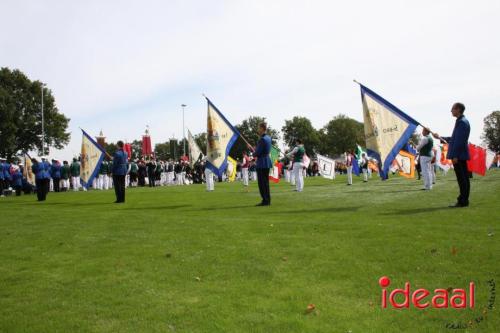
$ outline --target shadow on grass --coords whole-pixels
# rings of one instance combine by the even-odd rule
[[[143,211],[152,210],[163,210],[178,209],[188,207],[192,207],[192,205],[183,204],[181,205],[161,206],[141,206],[133,207],[123,206],[119,207],[122,208],[119,210],[145,210]]]
[[[358,210],[362,206],[352,206],[350,207],[323,207],[308,209],[293,210],[277,211],[270,211],[266,214],[273,215],[284,215],[306,213],[313,213],[324,212],[333,213],[350,212],[354,212]]]
[[[386,215],[391,216],[398,215],[402,216],[406,215],[423,214],[427,214],[436,211],[445,210],[449,210],[451,209],[447,206],[441,206],[443,207],[422,208],[410,209],[396,210],[378,214],[381,215]]]
[[[185,210],[188,211],[209,211],[226,210],[239,209],[246,208],[250,208],[255,207],[256,204],[252,204],[250,205],[231,206],[223,207],[218,206],[212,207],[201,207],[196,209],[190,210]]]

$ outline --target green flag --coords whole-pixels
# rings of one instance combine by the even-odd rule
[[[270,156],[273,166],[279,159],[279,149],[273,146],[272,145],[270,152]]]
[[[358,143],[355,151],[355,156],[356,160],[360,161],[362,157],[362,154],[365,153],[367,155],[365,151],[363,151],[363,150],[359,144]]]

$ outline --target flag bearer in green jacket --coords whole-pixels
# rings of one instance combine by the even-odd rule
[[[108,188],[108,171],[109,165],[107,161],[103,160],[100,167],[99,172],[97,183],[97,189],[102,190],[107,190]]]
[[[80,164],[75,157],[74,159],[73,157],[73,161],[70,166],[70,170],[71,180],[73,187],[73,191],[78,191],[81,185],[80,182]]]
[[[68,161],[63,161],[63,165],[61,169],[61,189],[62,191],[66,191],[70,188],[69,183],[70,171],[70,167]]]
[[[304,161],[305,149],[302,140],[298,139],[296,141],[296,145],[291,152],[287,154],[288,157],[293,159],[293,177],[295,178],[296,190],[298,192],[302,192],[304,185],[304,178],[303,180],[304,175],[303,170],[304,166],[303,161]]]

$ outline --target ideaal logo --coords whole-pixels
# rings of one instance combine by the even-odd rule
[[[450,307],[458,309],[465,308],[474,308],[475,302],[475,285],[473,281],[469,283],[468,291],[457,288],[452,290],[451,293],[446,289],[435,289],[433,294],[428,289],[420,288],[412,292],[410,282],[406,282],[404,288],[397,288],[393,290],[388,294],[388,290],[386,289],[390,284],[390,279],[386,276],[379,278],[379,284],[382,288],[382,297],[381,304],[382,308],[387,308],[388,300],[392,307],[399,309],[404,308],[409,308],[411,303],[415,308],[424,309],[430,306],[437,308],[446,308]],[[403,300],[400,304],[396,300],[397,295],[403,295]]]
[[[379,279],[379,285],[382,287],[381,308],[386,309],[389,303],[392,307],[398,309],[409,308],[411,303],[416,309],[424,309],[430,307],[438,309],[445,308],[465,309],[466,308],[474,309],[475,305],[475,289],[476,287],[474,282],[470,282],[468,288],[442,289],[435,289],[432,294],[429,290],[422,288],[417,289],[412,292],[410,283],[406,282],[404,288],[396,288],[389,292],[387,288],[392,283],[388,277],[384,276]],[[465,322],[446,323],[445,327],[451,329],[463,329],[470,328],[479,324],[486,319],[489,313],[494,307],[496,296],[496,282],[492,279],[487,281],[489,289],[489,297],[486,306],[483,307],[480,315]],[[400,294],[404,299],[398,303],[395,298]]]

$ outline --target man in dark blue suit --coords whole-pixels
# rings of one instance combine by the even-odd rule
[[[259,188],[260,194],[262,198],[262,202],[256,206],[269,206],[271,202],[269,183],[269,171],[272,167],[272,163],[270,158],[271,144],[272,146],[271,137],[265,133],[267,133],[267,124],[263,122],[259,124],[258,132],[261,138],[259,140],[256,148],[253,154],[253,156],[257,158],[256,167]]]
[[[438,133],[433,133],[436,138],[439,138],[448,142],[448,148],[447,159],[452,160],[456,176],[460,191],[456,204],[449,206],[453,208],[466,207],[469,205],[470,184],[467,162],[470,158],[468,145],[468,141],[470,132],[470,124],[464,115],[465,107],[463,103],[455,103],[451,110],[453,117],[457,117],[454,129],[451,137],[439,137]]]
[[[128,169],[128,157],[127,153],[123,150],[124,144],[121,140],[117,142],[118,149],[115,153],[113,157],[113,164],[112,169],[114,189],[115,188],[116,199],[115,203],[125,203],[125,177],[127,173]]]

